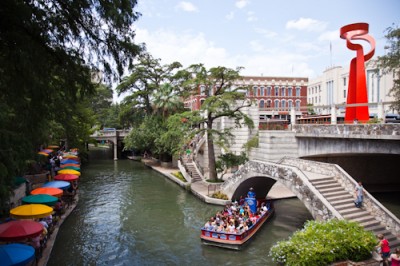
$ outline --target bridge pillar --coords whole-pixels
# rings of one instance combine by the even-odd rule
[[[118,160],[118,136],[116,136],[114,140],[114,160]]]
[[[378,117],[377,118],[381,121],[383,121],[380,123],[385,123],[384,107],[384,106],[383,102],[379,102],[378,105],[378,115],[377,113]]]
[[[332,105],[331,110],[331,124],[336,125],[337,123],[336,109],[335,105]]]
[[[291,120],[290,118],[291,122],[291,126],[292,125],[296,124],[296,113],[295,108],[293,108],[290,110],[290,114]]]

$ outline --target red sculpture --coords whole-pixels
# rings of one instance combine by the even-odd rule
[[[343,26],[340,30],[340,36],[342,39],[346,39],[346,44],[349,49],[357,51],[357,56],[351,60],[350,66],[349,81],[347,100],[347,105],[351,105],[346,107],[345,122],[362,121],[369,121],[369,114],[367,89],[366,85],[365,62],[373,57],[375,50],[375,41],[373,37],[368,34],[369,24],[365,23],[356,23]],[[350,42],[353,40],[364,40],[370,43],[371,48],[369,52],[364,55],[363,46],[359,44]]]

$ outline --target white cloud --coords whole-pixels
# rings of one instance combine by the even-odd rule
[[[265,29],[260,28],[256,28],[255,31],[256,33],[260,34],[264,37],[268,39],[270,39],[276,37],[278,34],[276,32]]]
[[[286,24],[286,28],[289,29],[293,29],[309,31],[322,31],[326,29],[327,25],[327,23],[322,21],[315,20],[310,18],[302,18],[302,17],[297,20],[289,20]]]
[[[225,48],[219,47],[213,42],[208,40],[203,33],[181,32],[178,33],[173,31],[161,29],[157,31],[151,32],[141,29],[136,29],[136,42],[146,42],[148,51],[156,58],[161,58],[161,64],[168,64],[178,60],[185,67],[197,63],[202,63],[207,67],[223,66],[231,68],[235,68],[241,66],[245,68],[241,73],[243,75],[260,75],[269,76],[273,75],[280,76],[310,76],[315,74],[308,64],[308,57],[291,50],[282,46],[273,50],[266,46],[260,41],[250,41],[250,47],[255,53],[248,52],[237,55],[230,54]]]
[[[190,2],[182,1],[175,7],[178,9],[188,12],[197,12],[198,10],[198,8],[193,4]]]
[[[255,12],[250,11],[248,12],[247,13],[247,21],[256,21],[259,19],[255,16]]]
[[[244,8],[249,2],[248,0],[238,0],[237,2],[236,0],[235,6],[240,9]]]

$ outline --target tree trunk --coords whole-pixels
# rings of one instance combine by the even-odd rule
[[[207,134],[208,140],[207,138],[208,152],[209,171],[209,177],[210,181],[216,181],[218,176],[217,175],[215,158],[215,154],[213,140],[213,135],[208,130]]]

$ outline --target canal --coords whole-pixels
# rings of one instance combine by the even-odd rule
[[[165,177],[140,163],[128,160],[112,161],[109,150],[96,149],[91,151],[89,164],[83,167],[79,188],[79,202],[76,208],[66,220],[59,231],[48,265],[198,265],[274,265],[268,255],[270,247],[279,240],[285,239],[295,231],[303,226],[304,222],[313,218],[298,199],[279,200],[275,203],[276,213],[272,220],[266,223],[243,251],[233,251],[202,245],[199,238],[200,228],[208,218],[222,207],[206,204]],[[400,203],[398,199],[393,208],[399,210]],[[393,198],[388,200],[393,205]]]

